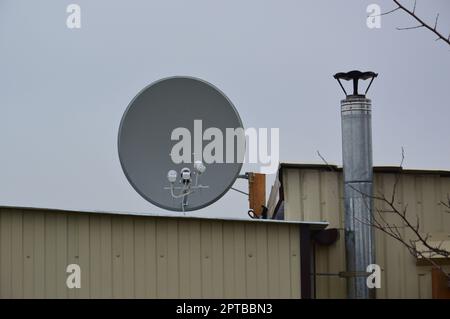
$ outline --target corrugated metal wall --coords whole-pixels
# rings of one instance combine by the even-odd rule
[[[42,210],[12,209],[1,208],[0,213],[0,298],[202,298],[300,298],[299,226],[294,224],[251,221],[232,221],[201,219],[153,217],[91,213],[58,212]],[[66,285],[66,266],[73,263],[79,264],[81,268],[81,289],[68,289]]]
[[[338,171],[327,171],[326,167],[322,169],[285,168],[282,173],[285,201],[285,219],[301,221],[329,221],[329,228],[340,228],[340,240],[330,248],[317,247],[316,254],[316,272],[321,273],[337,273],[345,270],[343,191],[342,173]],[[377,298],[431,298],[431,274],[430,267],[416,266],[416,261],[400,243],[376,230],[375,234],[376,246],[376,263],[382,267],[382,288],[377,290]],[[408,215],[415,221],[416,215],[420,218],[421,232],[428,233],[445,233],[450,235],[450,214],[444,212],[443,206],[439,204],[441,200],[446,200],[450,190],[450,177],[429,173],[403,173],[397,188],[397,205],[404,208],[407,204]],[[346,287],[345,280],[336,276],[317,276],[317,298],[346,298]],[[374,178],[374,191],[390,196],[397,175],[393,173],[375,171]],[[388,222],[395,222],[392,215],[386,214]],[[405,232],[406,239],[411,235]]]

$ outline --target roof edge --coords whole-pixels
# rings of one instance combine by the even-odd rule
[[[407,169],[397,166],[374,166],[373,169],[374,172],[383,173],[392,173],[415,174],[429,174],[450,177],[450,170],[443,170],[421,169]],[[325,164],[296,163],[280,163],[279,169],[288,168],[307,169],[311,169],[327,171],[334,171],[341,172],[343,167],[332,164],[329,165]]]
[[[91,210],[93,211],[83,210],[61,209],[56,208],[34,207],[27,207],[8,205],[0,205],[0,210],[17,210],[40,211],[45,211],[55,213],[70,213],[93,214],[115,215],[124,216],[137,216],[142,217],[167,218],[193,220],[217,221],[242,222],[253,222],[287,224],[306,225],[310,225],[312,229],[321,230],[319,229],[324,229],[330,224],[325,221],[293,221],[285,220],[263,219],[237,218],[221,217],[207,217],[170,214],[161,214],[134,212],[123,212],[103,211]]]

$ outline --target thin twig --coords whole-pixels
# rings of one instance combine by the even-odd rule
[[[426,23],[420,18],[417,16],[415,12],[416,8],[416,2],[414,3],[414,7],[412,11],[408,9],[397,0],[393,0],[394,3],[399,7],[394,10],[390,11],[393,12],[399,9],[403,10],[405,12],[416,20],[419,24],[419,25],[413,27],[397,28],[397,30],[406,30],[415,29],[419,28],[424,27],[434,33],[437,37],[439,39],[450,45],[450,34],[447,38],[440,33],[437,29],[437,25],[439,14],[437,14],[434,27],[432,27]]]
[[[439,13],[437,13],[436,20],[435,21],[434,30],[436,30],[439,17]]]
[[[367,17],[374,17],[387,15],[401,9],[400,7],[397,7],[387,12],[381,13],[377,15],[371,15]]]
[[[397,27],[396,30],[400,30],[400,31],[404,30],[408,30],[421,28],[425,26],[423,25],[416,25],[418,26],[408,27]]]
[[[335,171],[334,167],[329,164],[317,149],[317,153],[318,155],[329,169],[332,171]]]

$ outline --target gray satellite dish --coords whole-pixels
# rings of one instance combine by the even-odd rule
[[[170,77],[153,83],[145,88],[131,101],[121,120],[118,138],[118,149],[121,166],[130,184],[140,195],[153,204],[172,211],[192,211],[208,206],[223,196],[234,183],[241,169],[245,150],[245,135],[243,140],[234,136],[233,143],[234,161],[226,162],[227,129],[243,129],[241,120],[235,108],[228,98],[219,89],[204,81],[190,77]],[[203,134],[207,128],[218,128],[223,134],[223,162],[205,163],[203,158],[199,161],[198,156],[214,138],[210,136],[210,140],[203,140]],[[177,152],[189,157],[190,161],[177,163],[172,155],[173,147],[182,140],[172,140],[172,134],[176,128],[186,128],[191,134],[191,153]],[[197,128],[200,119],[202,130]],[[200,152],[196,144],[201,146]],[[194,133],[194,126],[198,129]],[[183,151],[190,151],[187,147]]]

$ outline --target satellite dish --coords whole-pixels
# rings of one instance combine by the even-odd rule
[[[170,77],[154,82],[139,92],[126,109],[120,124],[118,139],[118,149],[120,162],[125,175],[132,187],[146,200],[159,207],[174,211],[192,211],[208,206],[223,196],[231,187],[240,173],[244,157],[245,147],[245,134],[243,139],[234,135],[231,140],[227,139],[227,130],[243,132],[243,125],[235,108],[229,99],[216,87],[200,79],[189,77]],[[216,161],[206,160],[204,150],[209,150]],[[231,150],[233,161],[226,160]],[[222,144],[223,157],[220,162],[220,148]],[[211,146],[213,141],[216,142],[214,152]],[[188,145],[190,141],[190,147],[180,148],[180,145]],[[190,136],[178,134],[190,132]],[[179,162],[180,157],[187,160]]]

